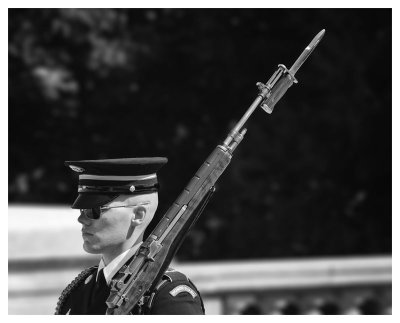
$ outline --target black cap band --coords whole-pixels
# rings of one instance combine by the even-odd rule
[[[97,193],[122,194],[136,194],[140,193],[157,191],[159,187],[159,183],[152,185],[137,185],[115,186],[102,186],[80,185],[78,187],[78,193],[94,193],[99,192]]]

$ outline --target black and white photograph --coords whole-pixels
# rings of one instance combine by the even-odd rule
[[[171,6],[148,8],[101,8],[95,8],[8,8],[8,167],[8,315],[392,315],[392,175],[392,84],[393,8],[384,4],[379,7],[306,8],[230,7],[188,8]]]

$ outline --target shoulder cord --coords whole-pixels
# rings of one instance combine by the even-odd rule
[[[85,279],[92,273],[94,269],[97,269],[97,265],[92,267],[88,268],[83,271],[65,288],[62,292],[58,300],[55,311],[54,315],[61,315],[60,312],[63,306],[65,301],[75,288]]]

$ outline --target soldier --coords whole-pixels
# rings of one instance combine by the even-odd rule
[[[78,196],[71,207],[81,211],[78,220],[82,225],[83,249],[89,253],[102,255],[99,265],[84,270],[63,292],[57,305],[56,314],[105,314],[107,309],[106,301],[109,295],[111,281],[113,277],[125,263],[133,257],[143,241],[144,231],[151,221],[156,211],[158,204],[158,184],[156,172],[167,162],[166,158],[153,157],[155,158],[137,158],[98,160],[68,161],[64,163],[79,174]],[[132,309],[131,314],[204,314],[204,306],[199,292],[190,280],[184,274],[169,268],[155,288],[145,295],[143,304],[138,304]]]

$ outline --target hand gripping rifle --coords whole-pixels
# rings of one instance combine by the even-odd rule
[[[133,258],[126,265],[121,268],[112,281],[110,294],[106,302],[108,307],[107,314],[119,315],[129,313],[136,304],[142,304],[144,294],[153,288],[164,273],[185,237],[200,215],[215,189],[215,184],[230,162],[233,152],[242,140],[247,130],[243,127],[245,123],[258,106],[271,114],[276,104],[292,84],[297,82],[295,74],[323,37],[325,30],[321,30],[314,38],[298,58],[289,70],[281,64],[266,84],[257,83],[259,92],[257,97],[240,120],[229,134],[222,145],[218,145],[202,165],[173,204],[164,215],[156,227],[143,243]]]

